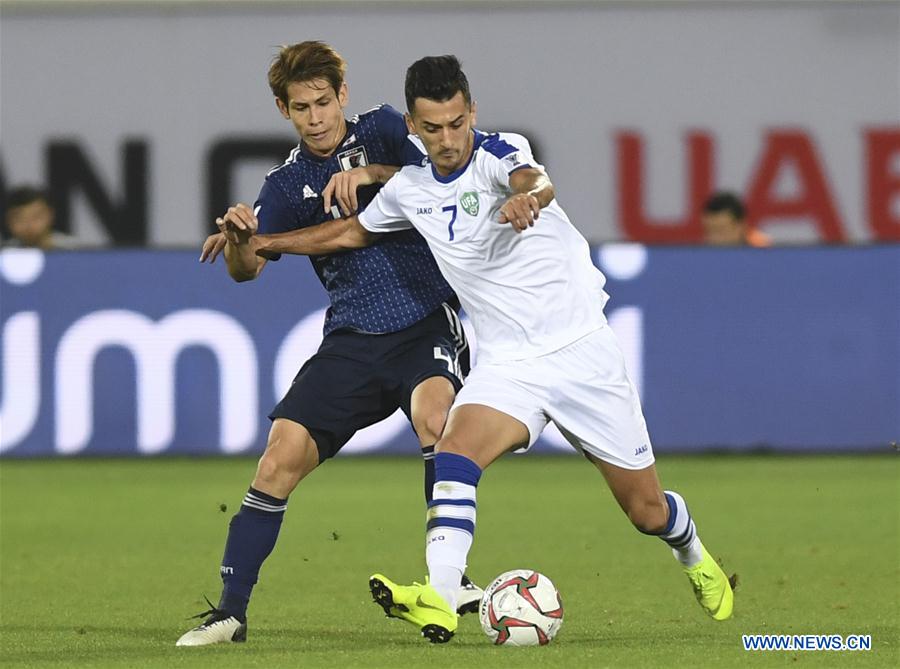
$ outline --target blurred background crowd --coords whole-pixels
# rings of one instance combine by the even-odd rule
[[[875,0],[787,2],[686,0],[679,2],[353,2],[201,0],[5,1],[0,3],[3,67],[0,167],[4,244],[50,249],[115,245],[164,247],[197,246],[225,207],[236,201],[253,202],[264,172],[283,161],[297,141],[275,108],[264,74],[278,45],[316,38],[330,43],[348,60],[349,116],[385,102],[403,110],[402,81],[406,66],[425,54],[456,53],[469,72],[483,130],[513,130],[527,135],[557,184],[560,200],[588,241],[769,246],[776,245],[897,242],[900,231],[900,4]],[[237,45],[224,36],[241,34]]]

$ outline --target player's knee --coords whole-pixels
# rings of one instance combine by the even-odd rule
[[[296,486],[318,463],[318,455],[314,441],[306,433],[286,435],[273,428],[267,447],[258,464],[254,487],[279,497],[286,497]]]
[[[260,458],[257,464],[255,482],[262,482],[271,483],[279,478],[280,472],[279,464],[275,458],[269,456],[268,450]]]
[[[413,426],[419,438],[423,445],[429,445],[434,444],[441,438],[446,422],[448,410],[442,408],[419,412],[413,416]]]
[[[431,445],[440,439],[446,423],[449,411],[455,396],[455,390],[451,382],[445,377],[436,376],[425,380],[416,387],[411,398],[411,417],[414,428],[422,445]]]
[[[434,450],[437,452],[452,453],[468,457],[472,457],[469,451],[470,447],[465,441],[458,439],[453,435],[445,435],[438,440]]]
[[[260,459],[257,468],[256,476],[254,482],[254,488],[264,491],[279,497],[285,497],[295,488],[301,477],[296,467],[292,467],[290,463],[275,455],[271,451],[267,450]]]

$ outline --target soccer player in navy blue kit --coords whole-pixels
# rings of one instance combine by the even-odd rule
[[[425,457],[425,496],[429,502],[434,481],[433,446],[442,433],[448,411],[468,369],[468,348],[456,311],[458,303],[421,236],[413,230],[388,235],[372,247],[310,258],[315,270],[331,299],[319,351],[303,365],[289,391],[268,416],[273,420],[267,446],[239,512],[232,518],[220,571],[224,585],[219,604],[201,615],[205,622],[184,634],[175,645],[192,646],[246,640],[246,609],[261,566],[274,547],[290,493],[318,464],[335,455],[357,430],[382,420],[401,407],[413,424]],[[305,42],[282,48],[269,69],[269,83],[282,116],[291,121],[302,140],[285,162],[268,173],[254,208],[238,203],[216,221],[223,237],[207,239],[201,259],[212,259],[223,249],[229,273],[237,282],[256,279],[274,256],[260,257],[251,249],[250,238],[257,233],[277,233],[315,226],[329,220],[365,207],[381,187],[403,164],[422,161],[423,155],[408,137],[403,115],[385,104],[347,121],[343,115],[349,90],[344,80],[346,63],[331,47],[321,42]],[[465,595],[470,611],[477,605],[481,590],[470,584]]]

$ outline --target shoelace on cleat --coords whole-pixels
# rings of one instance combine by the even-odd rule
[[[187,620],[200,619],[210,616],[211,620],[203,623],[206,624],[221,621],[219,620],[224,620],[231,616],[225,610],[219,609],[204,595],[204,598],[211,609],[190,617]]]
[[[711,582],[715,580],[714,576],[701,570],[698,572],[695,579],[692,575],[690,581],[695,594],[698,598],[702,597],[704,581]]]

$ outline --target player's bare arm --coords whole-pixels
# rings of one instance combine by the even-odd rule
[[[255,235],[251,238],[251,244],[255,253],[260,254],[274,253],[304,255],[325,255],[370,246],[377,240],[380,235],[366,230],[355,215],[347,218],[331,220],[321,224],[282,233]]]
[[[228,209],[224,215],[216,219],[216,224],[226,241],[224,253],[229,274],[236,281],[240,282],[252,280],[258,277],[266,262],[265,258],[257,255],[251,241],[256,234],[258,227],[258,220],[252,209],[247,204],[238,203]]]
[[[520,232],[534,225],[534,221],[538,219],[540,210],[550,204],[555,197],[555,193],[553,185],[546,173],[542,170],[530,167],[517,170],[510,175],[510,188],[513,194],[500,208],[499,223],[510,223],[516,231]]]
[[[367,166],[353,168],[347,171],[334,173],[322,193],[323,198],[324,212],[330,212],[334,197],[344,216],[350,216],[358,211],[357,188],[378,183],[384,184],[401,168],[394,166],[373,164]]]
[[[374,164],[363,167],[354,168],[346,172],[335,173],[323,191],[324,207],[326,211],[330,211],[333,197],[346,217],[356,213],[358,206],[356,191],[359,187],[379,183],[385,183],[401,168],[389,165]],[[199,263],[208,262],[212,264],[224,250],[228,241],[223,231],[208,236],[202,245]]]

